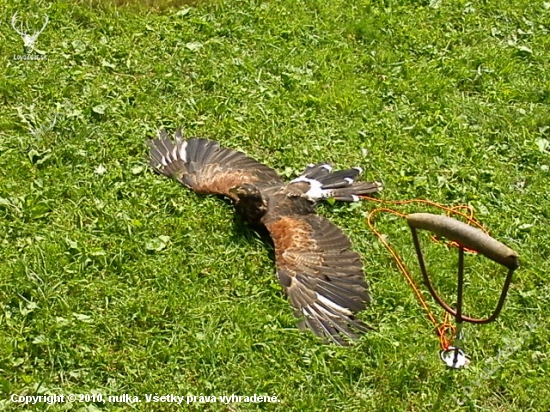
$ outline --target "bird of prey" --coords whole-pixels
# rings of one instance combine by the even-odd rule
[[[363,171],[359,168],[355,168],[333,172],[329,164],[309,164],[301,176],[287,183],[271,168],[250,158],[241,152],[220,146],[217,142],[201,138],[184,139],[179,129],[175,135],[175,141],[171,140],[165,131],[160,131],[158,138],[148,142],[150,147],[150,166],[157,172],[173,179],[197,193],[224,195],[233,200],[237,211],[252,225],[263,226],[269,231],[274,243],[278,279],[295,311],[295,315],[303,320],[299,324],[302,330],[306,326],[326,341],[331,341],[339,345],[346,345],[368,329],[367,325],[355,317],[356,313],[364,309],[370,298],[359,254],[351,250],[351,241],[340,229],[325,218],[315,214],[315,207],[320,201],[330,198],[342,201],[358,201],[360,195],[378,192],[382,188],[379,182],[355,182],[355,178]]]

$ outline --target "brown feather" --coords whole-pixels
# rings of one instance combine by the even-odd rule
[[[322,217],[313,214],[299,215],[284,215],[268,213],[263,220],[274,241],[279,280],[283,286],[291,304],[297,310],[296,315],[305,318],[305,323],[315,334],[341,345],[348,344],[346,339],[356,339],[359,332],[363,332],[369,327],[355,318],[355,314],[365,308],[365,303],[370,300],[359,254],[350,249],[351,243],[341,230]]]
[[[228,171],[218,171],[220,172],[210,171],[201,175],[203,175],[199,182],[193,188],[196,192],[206,194],[211,193],[224,194],[236,200],[237,200],[236,196],[230,192],[230,189],[247,183],[253,183],[258,181],[259,177],[247,170],[232,170]]]
[[[207,194],[217,194],[226,195],[237,201],[236,195],[230,192],[230,189],[244,184],[260,182],[266,184],[282,184],[283,182],[277,173],[272,169],[240,152],[231,149],[220,147],[218,143],[210,140],[193,138],[185,141],[177,137],[175,145],[170,139],[165,132],[159,132],[159,138],[149,142],[150,148],[150,164],[158,172],[173,178],[196,192]]]

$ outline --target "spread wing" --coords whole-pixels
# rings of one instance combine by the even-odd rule
[[[347,345],[347,340],[343,338],[356,339],[359,333],[366,332],[369,327],[354,316],[357,312],[363,310],[370,300],[359,254],[351,250],[351,243],[348,237],[337,227],[324,218],[315,214],[273,217],[268,214],[263,221],[274,240],[278,277],[295,311],[296,316],[304,318],[304,323],[318,336],[329,339],[340,345]]]
[[[183,140],[181,133],[178,129],[175,143],[170,139],[165,131],[159,131],[159,138],[149,141],[150,149],[150,166],[159,173],[173,178],[192,190],[200,193],[225,195],[236,200],[236,195],[230,192],[231,188],[247,183],[265,183],[269,184],[282,183],[282,180],[274,170],[264,164],[260,163],[240,152],[222,147],[217,142],[205,139],[194,138]]]

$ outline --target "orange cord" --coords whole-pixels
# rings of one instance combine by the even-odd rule
[[[456,327],[450,323],[450,316],[446,311],[442,323],[435,317],[425,299],[399,255],[379,231],[374,226],[373,218],[376,213],[385,212],[393,214],[406,219],[406,214],[400,212],[389,208],[381,207],[370,212],[367,221],[369,227],[386,248],[396,263],[399,269],[413,290],[420,303],[434,327],[439,339],[440,345],[442,350],[447,350],[451,345],[456,333]],[[415,203],[426,204],[446,211],[447,215],[458,215],[487,233],[485,229],[480,223],[475,220],[475,211],[470,205],[461,205],[453,207],[447,207],[431,201],[419,199],[400,201],[391,201],[378,199],[366,196],[361,196],[361,198],[379,203],[399,205],[403,205]],[[457,242],[452,241],[448,242],[453,246],[459,246]],[[460,209],[466,209],[468,214],[461,212]],[[439,241],[438,237],[432,236],[435,241]],[[473,250],[465,249],[471,252],[476,253]]]

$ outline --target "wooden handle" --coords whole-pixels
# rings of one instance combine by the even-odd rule
[[[436,215],[428,213],[415,213],[407,215],[407,220],[410,227],[420,229],[428,230],[438,235],[457,242],[463,246],[481,253],[490,259],[506,267],[511,270],[515,270],[519,266],[518,259],[518,254],[513,250],[490,236],[479,229],[466,224],[453,218],[441,215]]]

